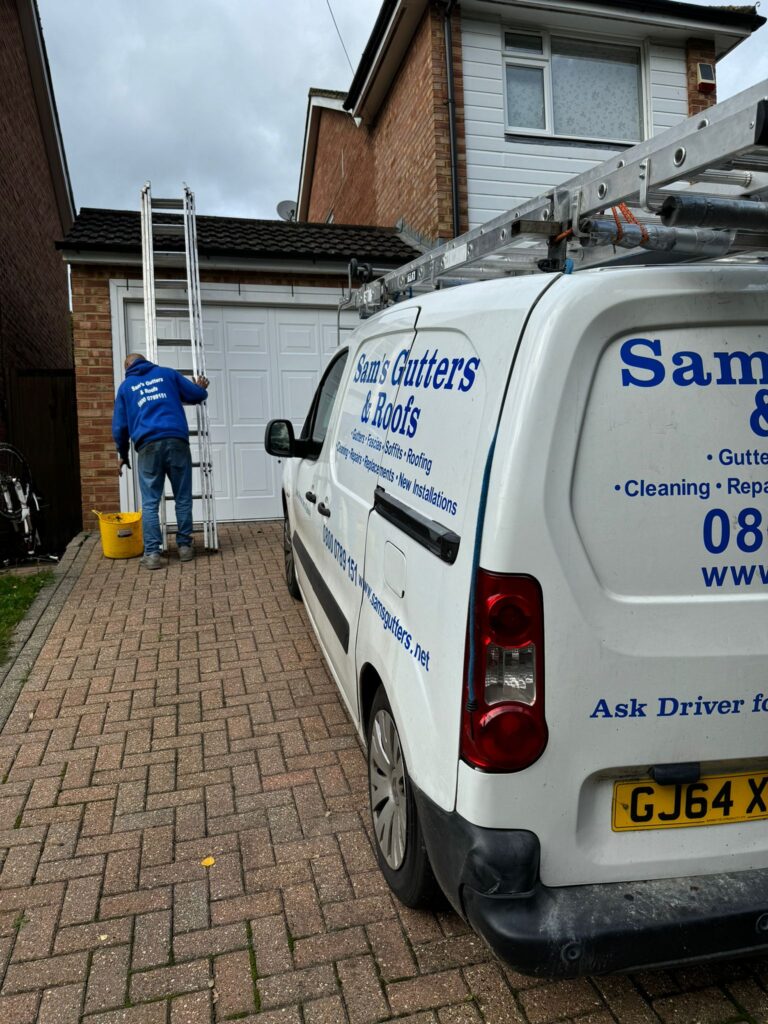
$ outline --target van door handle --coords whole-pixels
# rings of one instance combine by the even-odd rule
[[[312,504],[316,503],[317,498],[315,494],[311,491],[307,491],[305,495],[306,499]]]
[[[317,510],[321,515],[326,517],[330,517],[332,511],[322,502],[317,505]]]

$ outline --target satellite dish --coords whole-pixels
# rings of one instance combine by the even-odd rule
[[[293,200],[283,200],[277,204],[277,214],[284,220],[290,222],[296,220],[296,211],[297,203]]]

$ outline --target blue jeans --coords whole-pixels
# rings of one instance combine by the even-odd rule
[[[138,453],[137,464],[142,500],[142,519],[145,555],[162,550],[162,539],[158,511],[167,476],[170,481],[175,501],[177,529],[176,540],[178,546],[190,546],[192,542],[193,517],[192,512],[192,466],[189,442],[180,438],[165,438],[145,445]]]

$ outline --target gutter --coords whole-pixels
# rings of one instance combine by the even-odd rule
[[[299,275],[304,274],[318,276],[338,276],[347,279],[349,266],[348,260],[323,263],[316,263],[312,261],[282,260],[264,260],[244,258],[208,257],[201,255],[198,260],[201,272],[208,270],[247,271]],[[61,251],[63,261],[69,265],[142,267],[142,259],[140,254],[128,254],[117,251],[83,251],[66,249]],[[183,253],[179,253],[179,264],[163,263],[163,269],[175,270],[184,268]],[[383,273],[401,266],[403,262],[393,262],[382,267]],[[382,261],[378,259],[373,261],[377,267],[382,266]],[[185,286],[185,281],[179,277],[179,286]],[[205,285],[216,282],[201,282]]]

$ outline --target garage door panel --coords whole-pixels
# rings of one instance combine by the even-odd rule
[[[215,365],[221,365],[221,357],[224,347],[223,334],[224,336],[223,327],[221,320],[221,316],[215,316],[204,310],[203,321],[203,334],[205,347],[206,365],[212,357],[219,357],[212,360]]]
[[[227,354],[243,353],[252,356],[268,356],[269,335],[267,315],[258,311],[259,316],[251,321],[228,315],[225,320],[225,326],[226,348]]]
[[[270,376],[267,370],[258,370],[254,371],[240,371],[230,375],[231,419],[234,428],[253,427],[257,426],[263,428],[268,420],[273,417],[273,404],[271,398]]]
[[[320,354],[320,341],[317,323],[297,322],[283,322],[278,324],[278,356],[285,356],[297,355],[304,356],[311,355],[315,356]]]

